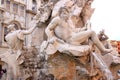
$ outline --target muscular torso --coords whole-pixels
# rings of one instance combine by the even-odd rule
[[[62,20],[60,20],[57,26],[54,30],[55,31],[55,35],[59,38],[65,41],[69,40],[70,36],[71,38],[72,32],[72,31],[67,22],[65,22]]]
[[[5,38],[9,47],[14,50],[17,50],[22,49],[23,45],[23,40],[20,40],[18,36],[19,32],[20,33],[19,29],[18,31],[14,31],[7,34]]]

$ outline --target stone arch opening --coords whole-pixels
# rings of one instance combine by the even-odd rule
[[[22,29],[21,26],[21,24],[17,21],[11,21],[10,24],[15,24],[15,29],[20,30],[18,29]]]

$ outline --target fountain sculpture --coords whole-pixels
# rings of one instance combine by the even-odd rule
[[[94,11],[94,9],[90,7],[93,1],[94,0],[41,0],[41,5],[38,11],[38,12],[33,18],[30,29],[26,30],[15,30],[14,28],[14,24],[12,24],[8,25],[9,32],[6,36],[5,38],[9,48],[9,50],[4,53],[0,55],[1,61],[4,63],[1,67],[1,71],[7,70],[3,73],[0,78],[3,80],[112,80],[116,80],[120,78],[118,74],[120,67],[119,62],[119,58],[117,54],[110,44],[107,40],[109,38],[103,38],[102,36],[106,35],[105,34],[103,30],[98,36],[91,28],[91,24],[90,19]],[[46,37],[45,39],[40,42],[42,42],[39,46],[34,44],[34,43],[37,43],[33,40],[32,40],[34,45],[28,47],[24,45],[25,36],[30,35],[34,38],[35,29],[39,29],[38,28],[44,31],[45,34],[41,37]],[[110,59],[109,64],[107,63],[106,59]],[[37,34],[38,37],[42,34]],[[106,58],[106,54],[109,58]],[[107,48],[106,46],[107,43]]]

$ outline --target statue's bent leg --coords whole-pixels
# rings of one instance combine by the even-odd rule
[[[106,49],[103,44],[102,44],[98,38],[98,37],[94,31],[92,31],[91,35],[91,39],[93,42],[102,53],[103,51],[103,55],[105,53],[109,53],[113,50],[111,49]]]
[[[99,40],[95,32],[91,30],[86,30],[88,31],[82,31],[77,33],[71,38],[71,42],[77,42],[81,43],[85,41],[90,38],[94,44],[98,47],[98,50],[99,48],[101,52],[102,51],[104,53],[108,53],[112,51],[111,49],[106,49],[103,45]]]
[[[84,42],[90,38],[92,34],[92,31],[90,30],[88,31],[82,31],[72,35],[71,40],[70,38],[70,43],[79,42],[79,44]]]

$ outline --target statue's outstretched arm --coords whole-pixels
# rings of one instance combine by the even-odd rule
[[[25,35],[27,35],[31,33],[35,30],[36,26],[35,26],[31,27],[31,28],[27,30],[23,30],[22,33]]]

